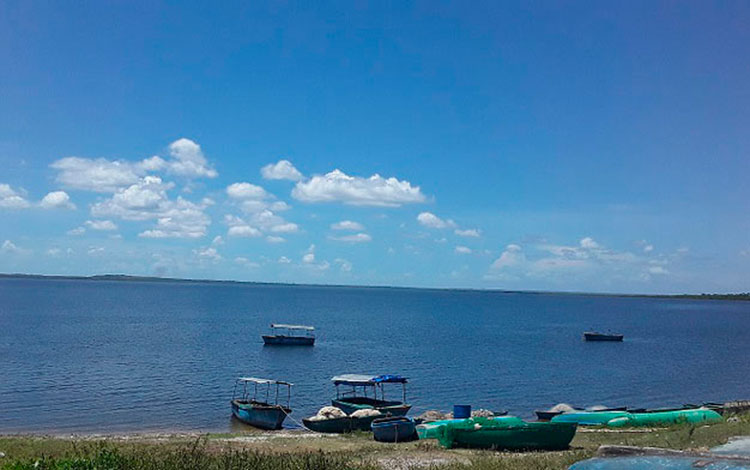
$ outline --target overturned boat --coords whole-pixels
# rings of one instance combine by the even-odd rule
[[[474,418],[447,420],[417,425],[417,432],[420,439],[437,439],[441,446],[448,448],[458,447],[492,449],[519,450],[563,450],[568,448],[576,433],[577,423],[527,422],[517,417],[509,416],[490,418]]]
[[[552,418],[551,423],[575,423],[581,425],[605,426],[612,427],[641,426],[659,426],[685,423],[692,424],[721,422],[723,419],[721,415],[715,411],[705,407],[696,408],[678,408],[670,409],[611,411],[584,411],[561,414]]]

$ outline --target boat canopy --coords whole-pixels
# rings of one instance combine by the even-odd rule
[[[291,329],[298,330],[313,331],[316,329],[312,326],[299,325],[285,324],[275,324],[271,323],[271,328],[278,329]]]
[[[273,385],[273,384],[280,385],[293,386],[293,384],[285,381],[281,381],[269,379],[256,378],[252,377],[242,377],[237,379],[237,383],[238,382]]]
[[[352,374],[343,374],[341,375],[335,376],[331,379],[336,386],[341,385],[363,386],[370,385],[374,386],[375,385],[385,383],[400,383],[404,384],[408,382],[407,378],[399,375],[392,375],[388,374],[380,375]]]

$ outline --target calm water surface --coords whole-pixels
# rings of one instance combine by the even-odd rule
[[[180,430],[225,431],[243,426],[230,420],[229,402],[235,377],[245,375],[285,379],[294,383],[292,406],[296,420],[314,413],[336,393],[329,377],[341,373],[400,373],[412,379],[408,391],[415,415],[427,409],[450,409],[454,403],[469,403],[478,408],[506,409],[521,416],[531,416],[534,409],[558,403],[648,406],[750,398],[750,303],[736,302],[398,289],[307,287],[228,284],[0,279],[0,432],[102,432]],[[260,336],[271,322],[289,322],[316,325],[319,337],[314,348],[264,348]],[[627,335],[624,343],[584,343],[580,333],[591,328],[618,331]]]

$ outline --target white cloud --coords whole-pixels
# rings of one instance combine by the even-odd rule
[[[136,183],[146,170],[141,164],[117,160],[113,161],[101,158],[95,159],[76,157],[66,157],[51,163],[51,167],[59,171],[56,181],[61,184],[70,188],[96,192],[114,192],[118,189]]]
[[[426,227],[438,229],[451,228],[456,226],[454,221],[450,219],[444,220],[434,214],[430,212],[421,212],[417,217],[417,221],[422,225]]]
[[[332,240],[350,243],[359,243],[369,242],[373,239],[369,234],[361,232],[359,233],[336,237],[328,237]]]
[[[25,249],[20,247],[16,245],[10,240],[5,240],[0,247],[0,253],[15,254],[26,254],[31,253],[31,250]]]
[[[31,204],[20,194],[14,190],[7,184],[0,184],[0,208],[15,209],[21,209],[30,207]]]
[[[260,264],[252,261],[245,257],[235,257],[234,262],[248,268],[256,268],[260,267]]]
[[[66,192],[62,191],[54,191],[49,193],[40,201],[39,205],[41,208],[48,209],[60,208],[73,210],[77,207],[72,203],[69,196]]]
[[[281,256],[278,260],[278,263],[281,264],[290,264],[292,260],[285,256]]]
[[[85,228],[81,226],[67,231],[66,233],[69,235],[76,236],[84,234],[87,230]]]
[[[275,180],[283,180],[298,181],[303,179],[303,175],[298,171],[290,161],[283,159],[274,164],[268,164],[261,169],[261,173],[264,179]]]
[[[643,251],[646,253],[652,252],[654,250],[654,246],[650,244],[648,244],[643,247]]]
[[[246,238],[259,237],[263,234],[261,231],[251,226],[247,225],[236,225],[238,226],[233,226],[228,229],[228,236],[233,237],[244,237]]]
[[[307,254],[303,255],[302,260],[304,263],[313,263],[315,260],[315,254],[313,253],[305,253]]]
[[[169,151],[172,158],[168,163],[168,171],[175,174],[191,178],[204,177],[215,178],[218,174],[208,163],[199,145],[195,142],[186,138],[182,138],[175,141],[169,145]]]
[[[306,181],[298,182],[292,192],[293,197],[301,201],[310,203],[319,202],[341,202],[347,205],[397,207],[403,204],[424,202],[425,198],[418,186],[413,186],[407,181],[402,181],[392,177],[386,179],[377,174],[367,178],[350,176],[337,169],[324,175],[316,175]]]
[[[338,265],[341,272],[351,272],[353,267],[352,263],[349,261],[345,259],[341,258],[337,258],[334,260],[334,264]]]
[[[471,254],[472,252],[473,251],[469,248],[465,246],[456,246],[454,251],[458,254]]]
[[[245,182],[238,182],[230,185],[225,189],[229,197],[234,199],[238,199],[261,200],[269,197],[269,194],[260,186]]]
[[[282,223],[275,225],[270,226],[269,231],[276,233],[295,233],[299,231],[298,225],[294,223],[286,222],[287,223]]]
[[[579,243],[581,247],[581,248],[588,249],[595,249],[600,248],[600,246],[593,238],[589,237],[584,237],[586,238],[581,239]]]
[[[105,252],[105,248],[93,246],[88,248],[87,254],[90,256],[97,256],[101,255]]]
[[[193,250],[193,253],[200,259],[209,260],[215,262],[221,261],[222,257],[214,247],[207,247],[196,250]]]
[[[647,271],[651,274],[655,274],[664,275],[669,274],[669,271],[664,268],[665,267],[659,266],[650,266]]]
[[[277,236],[270,236],[270,235],[266,237],[266,241],[269,243],[274,243],[274,244],[278,243],[282,243],[286,241],[283,237]]]
[[[212,241],[212,245],[217,246],[223,245],[224,244],[224,240],[222,236],[218,235],[214,237],[214,238]]]
[[[339,222],[331,224],[330,228],[334,230],[341,230],[360,231],[364,230],[364,226],[360,223],[349,220],[344,220]]]
[[[87,220],[85,223],[86,226],[93,230],[102,231],[112,231],[117,230],[117,225],[109,220]]]
[[[509,244],[501,254],[499,258],[492,263],[491,268],[496,270],[520,265],[526,261],[525,255],[524,255],[520,246],[516,244]]]
[[[457,229],[453,232],[457,235],[463,237],[470,237],[477,238],[481,236],[481,231],[478,229]]]
[[[154,176],[146,176],[136,183],[124,189],[120,189],[110,198],[95,204],[91,207],[91,214],[95,217],[115,217],[135,221],[156,220],[156,227],[142,232],[138,236],[145,238],[199,238],[205,235],[211,221],[204,211],[213,201],[206,199],[197,204],[179,197],[175,200],[170,200],[166,192],[175,186],[171,183],[164,183],[160,177]]]

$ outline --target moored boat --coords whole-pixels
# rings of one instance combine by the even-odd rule
[[[332,399],[332,405],[342,410],[349,415],[359,410],[366,409],[375,409],[385,415],[402,416],[406,415],[411,407],[406,401],[406,386],[408,379],[399,375],[382,375],[344,374],[331,378],[336,388],[336,399]],[[384,384],[401,384],[403,401],[385,399]],[[341,393],[340,386],[351,388]]]
[[[615,342],[622,342],[625,335],[621,334],[602,333],[596,332],[584,332],[583,336],[585,341]]]
[[[355,431],[370,431],[372,422],[379,417],[377,416],[357,417],[347,416],[341,417],[318,420],[309,418],[305,418],[301,421],[305,427],[313,431],[323,433],[347,433]]]
[[[402,416],[396,416],[392,417],[377,418],[371,422],[371,429],[375,440],[381,442],[404,442],[413,440],[417,438],[415,421],[411,418]]]
[[[272,334],[262,336],[265,345],[303,346],[313,346],[315,342],[315,338],[314,334],[315,328],[311,326],[301,325],[279,324],[271,324]]]
[[[445,448],[459,447],[504,449],[511,450],[560,450],[567,449],[575,434],[577,427],[576,423],[527,422],[515,417],[506,416],[493,418],[474,418],[440,421],[417,426],[417,431],[420,439],[435,438]]]
[[[288,382],[250,377],[244,377],[236,379],[231,406],[233,416],[242,422],[261,429],[272,430],[282,429],[284,419],[293,411],[289,407],[292,384]],[[287,406],[279,405],[279,386],[285,386],[287,390]],[[258,398],[258,385],[266,385],[265,401]],[[275,385],[275,401],[270,403],[271,385]],[[253,385],[253,393],[251,396],[248,388],[249,383]],[[241,394],[237,397],[238,387],[242,386]]]

